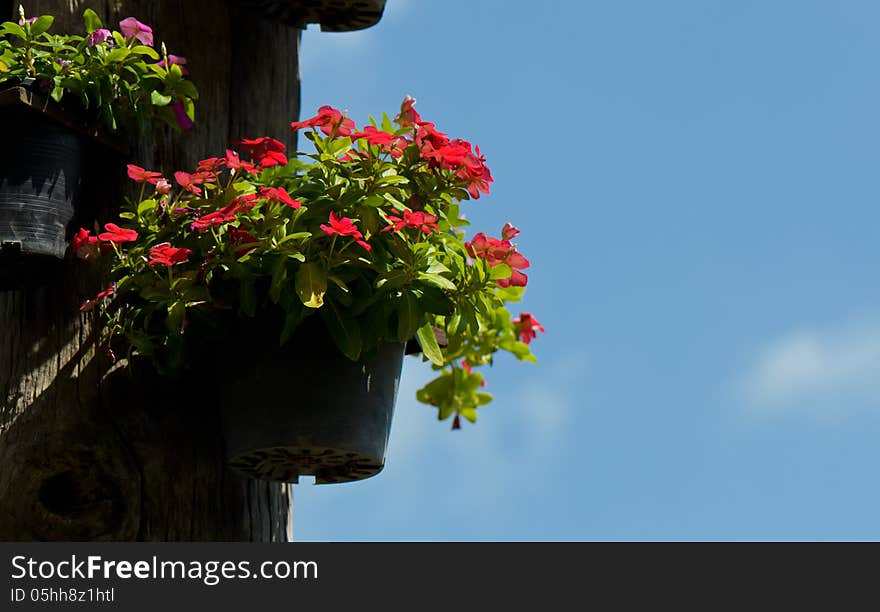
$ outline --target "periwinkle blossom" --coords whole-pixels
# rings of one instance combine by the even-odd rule
[[[136,38],[141,43],[148,46],[153,46],[153,31],[151,27],[139,21],[133,17],[128,17],[119,23],[120,30],[126,39]]]
[[[184,57],[171,54],[167,54],[168,64],[173,65],[177,65],[180,69],[183,76],[189,75],[187,68],[184,66],[188,63],[185,57]],[[160,67],[166,67],[165,59],[159,61],[156,65]]]
[[[87,40],[88,46],[94,46],[98,45],[102,43],[112,36],[109,30],[101,28],[95,30],[88,36]]]

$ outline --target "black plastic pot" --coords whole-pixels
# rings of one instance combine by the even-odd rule
[[[39,257],[63,258],[67,247],[67,229],[74,215],[79,188],[85,145],[81,136],[43,114],[25,106],[2,106],[0,110],[0,131],[3,135],[4,144],[0,149],[0,248],[6,256],[18,254]]]
[[[265,324],[264,319],[238,321],[240,327],[232,332],[223,355],[218,356],[220,399],[228,462],[234,468],[256,479],[298,483],[299,475],[314,475],[318,484],[352,481],[370,477],[382,471],[399,383],[405,343],[385,344],[371,360],[353,362],[339,352],[318,316],[312,316],[302,323],[290,341],[283,347],[278,346],[278,326]]]

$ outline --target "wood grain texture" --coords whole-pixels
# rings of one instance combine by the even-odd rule
[[[207,359],[181,380],[160,379],[148,367],[112,365],[104,347],[96,345],[97,327],[92,314],[78,312],[79,303],[99,289],[87,266],[69,259],[50,272],[42,286],[0,293],[0,540],[288,541],[291,533],[290,487],[251,480],[228,470],[213,385],[214,364]],[[152,26],[158,42],[163,40],[171,52],[187,57],[191,76],[200,91],[195,128],[184,135],[164,129],[133,144],[133,163],[163,171],[192,167],[198,159],[222,153],[230,139],[269,134],[295,147],[288,126],[299,114],[298,31],[264,19],[233,2],[218,0],[23,0],[28,15],[55,14],[54,31],[82,32],[81,13],[91,7],[109,25],[131,15]],[[103,222],[108,219],[129,188],[121,158],[96,151],[91,173],[84,179],[83,203]]]

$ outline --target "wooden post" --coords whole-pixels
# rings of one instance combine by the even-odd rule
[[[159,378],[148,369],[112,366],[105,350],[96,344],[97,326],[93,316],[78,312],[79,303],[95,289],[87,266],[70,260],[45,286],[0,293],[0,540],[162,540],[287,541],[290,537],[291,488],[245,478],[227,469],[214,388],[214,365],[206,362],[181,380]],[[270,135],[295,145],[288,126],[299,114],[298,29],[265,20],[248,7],[231,0],[21,0],[28,15],[54,14],[56,32],[82,32],[81,12],[88,7],[114,28],[122,18],[133,16],[150,25],[172,53],[184,56],[200,94],[195,129],[181,135],[164,130],[134,145],[133,162],[152,169],[190,169],[198,159],[222,153],[228,142],[236,138]],[[98,207],[111,209],[128,187],[123,164],[101,164],[85,191]]]

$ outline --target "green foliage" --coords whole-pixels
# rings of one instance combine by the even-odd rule
[[[97,121],[110,131],[123,129],[132,133],[149,128],[157,122],[166,124],[175,129],[188,127],[194,116],[194,102],[199,96],[193,84],[183,77],[180,67],[171,63],[163,44],[161,55],[150,46],[141,44],[136,37],[126,38],[119,32],[106,30],[94,10],[86,9],[83,15],[85,35],[50,33],[54,18],[48,14],[29,21],[23,14],[20,23],[8,22],[0,24],[0,86],[24,85],[83,114],[89,120]]]

